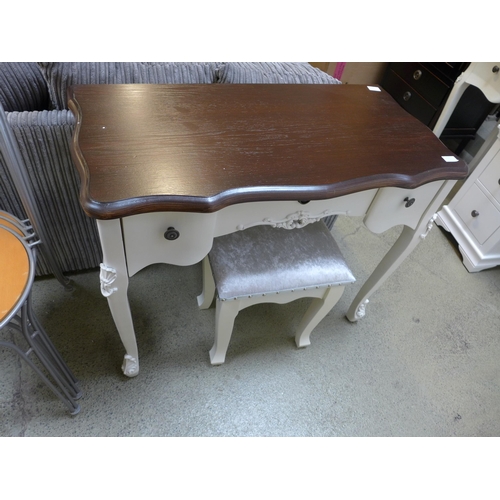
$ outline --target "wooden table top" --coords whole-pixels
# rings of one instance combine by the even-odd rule
[[[447,163],[442,156],[454,156],[429,129],[401,108],[385,90],[373,91],[363,85],[238,84],[230,85],[83,85],[70,87],[68,94],[70,108],[78,119],[71,149],[81,177],[80,203],[89,216],[106,219],[157,211],[213,212],[236,203],[258,201],[327,199],[368,189],[390,186],[413,188],[431,181],[465,178],[468,166],[461,160]]]

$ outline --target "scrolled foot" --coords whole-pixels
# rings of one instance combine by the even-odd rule
[[[347,317],[348,321],[355,322],[361,319],[365,316],[366,312],[366,306],[369,302],[368,298],[366,300],[360,303],[356,309],[353,316],[348,312]]]
[[[224,363],[225,361],[225,352],[217,352],[216,346],[214,345],[210,351],[209,353],[211,365],[220,365]]]
[[[199,309],[209,309],[213,302],[213,293],[211,294],[205,294],[205,292],[202,292],[201,294],[197,296],[197,301]]]
[[[296,336],[295,341],[297,349],[298,348],[303,348],[308,346],[311,344],[309,336]]]
[[[433,228],[434,224],[438,217],[438,215],[437,213],[433,215],[433,216],[429,221],[426,227],[426,230],[420,235],[420,239],[424,240],[427,236],[432,228]]]
[[[123,374],[129,377],[134,377],[138,375],[139,371],[139,365],[137,360],[133,357],[129,355],[125,355],[122,367]]]

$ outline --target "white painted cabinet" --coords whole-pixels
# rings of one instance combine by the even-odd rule
[[[463,257],[463,262],[468,271],[474,272],[500,265],[500,132],[495,141],[461,188],[448,204],[439,211],[436,223],[452,233],[459,245],[459,249]]]

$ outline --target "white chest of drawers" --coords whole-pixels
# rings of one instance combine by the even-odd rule
[[[436,223],[452,233],[459,245],[459,249],[463,257],[463,263],[469,272],[475,272],[500,265],[500,133],[489,150],[448,205],[444,206],[438,213]]]

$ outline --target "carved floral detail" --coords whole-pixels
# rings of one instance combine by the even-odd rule
[[[436,212],[431,218],[428,223],[426,228],[425,232],[420,235],[420,237],[422,240],[426,238],[433,226],[436,219],[437,219],[438,215]]]
[[[369,302],[369,300],[367,298],[365,301],[360,304],[356,310],[355,315],[355,319],[358,320],[362,319],[365,316],[366,312],[366,306]]]
[[[106,265],[102,263],[100,265],[101,271],[100,269],[100,274],[101,292],[104,297],[108,297],[119,289],[111,286],[115,281],[117,277],[116,270],[113,268]]]
[[[326,210],[319,214],[313,215],[306,211],[299,211],[288,215],[283,219],[279,220],[275,220],[268,218],[266,218],[261,221],[245,225],[241,224],[237,226],[237,230],[242,230],[259,225],[270,225],[277,228],[291,229],[300,228],[312,223],[318,222],[323,218],[332,215],[341,213],[343,214],[347,214],[347,212],[340,212],[332,210]]]
[[[133,377],[137,375],[139,372],[139,366],[137,360],[133,357],[128,354],[124,356],[124,360],[122,366],[123,374],[129,377]]]

